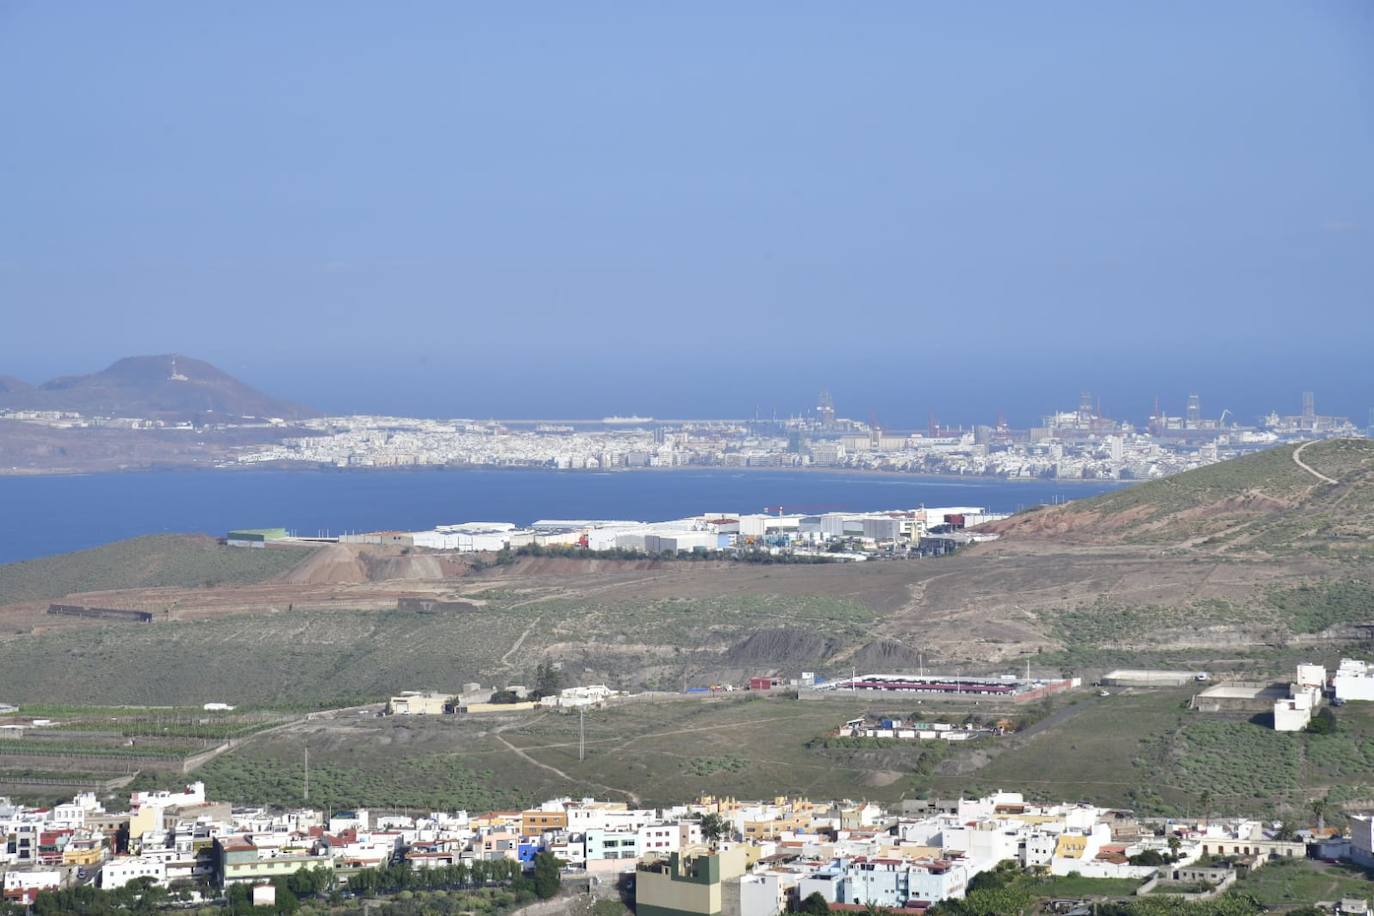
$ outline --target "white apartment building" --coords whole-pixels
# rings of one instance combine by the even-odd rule
[[[659,853],[666,854],[702,844],[700,824],[695,821],[684,821],[677,823],[665,823],[647,824],[638,830],[638,848],[641,855],[649,853]]]

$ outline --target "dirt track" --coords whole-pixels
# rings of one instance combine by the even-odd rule
[[[510,671],[522,649],[578,656],[594,651],[649,658],[671,649],[671,645],[579,645],[576,626],[531,639],[545,616],[538,606],[553,601],[566,616],[568,606],[585,605],[590,615],[603,603],[709,600],[742,596],[821,597],[857,602],[876,615],[868,638],[839,647],[838,660],[848,659],[864,645],[890,639],[882,657],[903,658],[920,651],[930,656],[991,662],[1061,647],[1045,615],[1104,602],[1113,606],[1174,607],[1211,599],[1243,605],[1267,587],[1330,574],[1330,564],[1310,558],[1256,561],[1216,557],[1196,551],[1175,555],[1146,546],[1075,546],[1022,538],[977,546],[950,558],[809,566],[649,560],[623,561],[530,558],[477,572],[459,555],[330,544],[275,580],[251,586],[203,588],[151,588],[72,595],[73,602],[153,611],[157,622],[308,610],[392,611],[400,598],[464,599],[482,605],[484,594],[502,594],[500,606],[512,612],[530,607],[529,623],[488,660],[499,669]],[[0,608],[0,631],[13,635],[108,624],[46,615],[46,602]],[[1258,631],[1196,628],[1194,632],[1161,633],[1158,644],[1229,648],[1264,638]]]

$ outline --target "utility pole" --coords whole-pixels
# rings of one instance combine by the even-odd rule
[[[579,706],[579,741],[578,758],[580,762],[585,760],[585,706]]]

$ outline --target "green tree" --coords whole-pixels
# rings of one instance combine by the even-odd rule
[[[1020,869],[1016,862],[1011,860],[1005,860],[1000,862],[992,869],[980,872],[973,877],[968,883],[967,888],[968,892],[987,889],[1000,889],[1013,883],[1020,874]]]
[[[558,695],[563,687],[561,673],[551,661],[540,662],[536,670],[535,687],[532,695],[536,698]]]
[[[1330,707],[1323,707],[1310,721],[1306,729],[1309,733],[1320,735],[1327,735],[1334,734],[1338,729],[1336,716]]]
[[[275,909],[278,914],[289,914],[296,913],[300,908],[299,898],[291,891],[289,884],[289,877],[278,877],[271,880],[275,890]]]
[[[1034,899],[1030,891],[1022,887],[1010,885],[1001,887],[987,887],[971,891],[961,900],[951,900],[940,903],[936,912],[941,916],[1017,916],[1027,911],[1031,906]]]
[[[561,884],[561,863],[551,852],[545,851],[537,854],[534,860],[533,877],[533,891],[541,899],[549,899],[558,894]]]
[[[813,892],[800,902],[796,912],[810,916],[827,916],[830,912],[829,904],[819,892]]]
[[[700,826],[703,838],[709,842],[714,843],[727,836],[732,832],[728,821],[716,813],[707,813],[700,818]]]

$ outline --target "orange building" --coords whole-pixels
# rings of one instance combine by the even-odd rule
[[[536,809],[524,810],[521,815],[521,836],[537,836],[549,831],[566,830],[568,826],[568,819],[565,810],[548,811]]]

